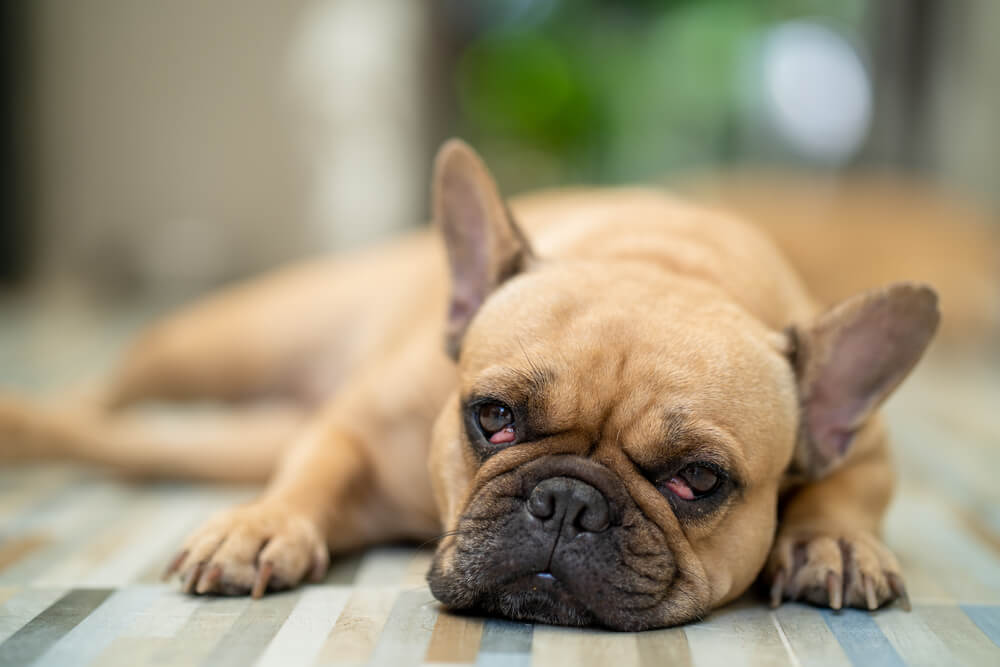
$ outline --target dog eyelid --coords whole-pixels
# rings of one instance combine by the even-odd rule
[[[672,459],[675,467],[670,473],[678,471],[689,465],[705,465],[730,480],[739,488],[745,476],[745,464],[734,452],[738,450],[712,435],[691,432],[680,442],[672,442],[665,445],[673,455]]]

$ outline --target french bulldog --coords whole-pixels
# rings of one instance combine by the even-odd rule
[[[451,609],[539,622],[637,631],[689,622],[738,597],[760,577],[775,605],[790,598],[833,608],[909,604],[898,561],[877,536],[893,485],[893,469],[879,407],[918,362],[940,320],[935,292],[924,284],[900,283],[863,293],[822,311],[773,243],[747,223],[651,189],[576,189],[530,194],[505,203],[486,165],[468,145],[452,139],[439,150],[433,180],[434,228],[358,256],[299,265],[229,289],[154,325],[138,339],[94,401],[56,409],[9,397],[0,401],[0,451],[6,460],[51,456],[98,462],[134,474],[270,481],[258,499],[206,520],[167,567],[190,594],[263,594],[323,578],[331,555],[384,540],[438,540],[428,579],[433,595]],[[223,400],[226,410],[162,423],[133,406],[152,400]]]

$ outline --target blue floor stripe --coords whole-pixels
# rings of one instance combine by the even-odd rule
[[[476,667],[530,667],[533,632],[533,625],[497,619],[487,619],[484,626]]]
[[[996,645],[1000,646],[1000,606],[974,605],[960,605],[961,608],[972,621],[978,626],[980,630],[992,640]]]
[[[826,623],[851,661],[857,665],[877,665],[881,667],[894,666],[905,667],[905,663],[885,636],[868,612],[850,609],[837,612],[825,609],[821,613]]]

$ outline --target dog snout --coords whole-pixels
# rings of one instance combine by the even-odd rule
[[[540,521],[545,530],[556,532],[563,530],[570,530],[575,533],[587,532],[598,533],[605,531],[610,526],[610,510],[608,502],[604,495],[594,487],[578,479],[567,477],[553,477],[539,482],[532,491],[526,504],[529,514]]]

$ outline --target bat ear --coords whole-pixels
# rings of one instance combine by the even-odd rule
[[[446,246],[451,278],[451,296],[447,326],[447,348],[452,357],[457,359],[464,334],[476,313],[489,295],[503,282],[524,269],[533,256],[527,240],[511,216],[486,165],[473,149],[459,139],[450,139],[440,148],[436,158],[432,189],[434,219],[442,232]]]
[[[833,307],[809,326],[791,329],[795,347],[793,358],[802,409],[802,424],[793,467],[812,480],[825,476],[843,460],[857,431],[908,374],[923,354],[937,328],[940,319],[936,293],[929,287],[911,283],[897,283],[884,288],[859,294]]]

